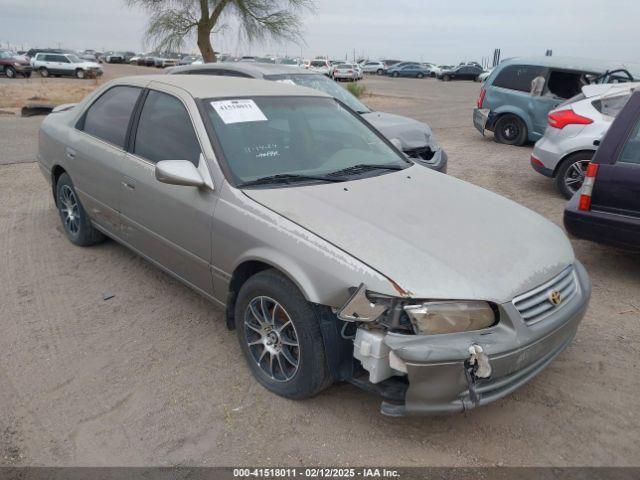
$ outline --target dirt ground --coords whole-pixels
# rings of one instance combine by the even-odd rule
[[[349,385],[336,385],[312,400],[298,402],[281,399],[257,385],[244,363],[234,334],[225,329],[221,311],[113,241],[91,248],[73,247],[63,235],[49,190],[35,163],[21,163],[36,149],[38,120],[2,116],[0,126],[0,224],[0,464],[53,465],[233,465],[468,466],[483,465],[640,466],[639,362],[640,328],[640,257],[583,241],[572,241],[578,258],[585,264],[593,283],[592,303],[572,345],[545,371],[513,395],[465,416],[388,418],[378,414],[379,400]],[[375,78],[364,80],[375,96],[365,100],[373,107],[427,121],[449,155],[449,173],[513,199],[560,224],[564,202],[550,181],[529,169],[530,148],[499,145],[474,130],[470,114],[480,86],[470,82]],[[139,69],[124,66],[108,69],[110,76]],[[105,302],[103,294],[116,295]]]

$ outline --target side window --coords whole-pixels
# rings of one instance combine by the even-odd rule
[[[618,160],[620,162],[631,163],[636,164],[640,164],[640,121],[638,121],[627,142]]]
[[[62,55],[59,55],[57,59],[57,61],[61,62],[62,63],[70,63],[69,59],[66,57]]]
[[[108,142],[120,148],[124,148],[129,122],[137,100],[141,92],[141,88],[126,86],[117,86],[108,90],[91,105],[79,123],[78,128],[89,134]]]
[[[502,69],[498,74],[493,83],[494,86],[501,87],[524,92],[531,92],[531,83],[534,78],[547,75],[545,67],[539,66],[515,65],[511,65]]]
[[[189,160],[197,166],[201,151],[199,143],[187,111],[181,101],[170,95],[155,91],[150,91],[142,109],[135,137],[133,153],[155,163],[162,160]]]

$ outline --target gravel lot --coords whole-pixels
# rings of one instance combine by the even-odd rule
[[[512,396],[464,416],[390,419],[378,414],[379,400],[349,385],[336,385],[310,401],[294,402],[272,395],[254,381],[241,356],[234,333],[225,329],[221,311],[113,241],[88,249],[74,247],[65,239],[47,186],[35,163],[16,163],[35,160],[39,120],[0,115],[0,302],[0,464],[57,465],[356,465],[437,466],[512,465],[566,466],[581,465],[640,465],[640,378],[637,374],[640,338],[640,257],[581,241],[573,241],[576,254],[590,272],[594,288],[591,305],[573,344],[548,369]],[[479,135],[472,126],[471,111],[479,88],[478,83],[376,78],[364,80],[373,96],[364,100],[374,107],[428,121],[450,157],[450,174],[502,194],[561,224],[564,202],[547,179],[531,171],[528,162],[531,149],[499,145]],[[125,66],[108,66],[106,77],[155,70]],[[104,302],[105,292],[116,296]],[[79,82],[52,78],[51,82]]]

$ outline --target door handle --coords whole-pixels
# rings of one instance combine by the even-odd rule
[[[66,150],[66,157],[71,160],[75,159],[76,153],[76,151],[72,149],[67,147]]]
[[[135,190],[135,185],[126,181],[123,181],[122,184],[124,187],[130,190]]]

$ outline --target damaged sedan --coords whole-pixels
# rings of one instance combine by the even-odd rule
[[[227,326],[236,331],[242,354],[257,381],[273,393],[296,400],[312,397],[337,382],[347,381],[382,397],[381,412],[390,415],[462,412],[506,396],[539,373],[569,345],[586,310],[591,291],[589,279],[561,229],[530,210],[486,190],[416,164],[347,105],[319,91],[276,82],[183,75],[128,77],[108,83],[77,104],[58,108],[43,121],[39,138],[39,165],[50,184],[65,233],[73,245],[90,246],[110,236],[225,309]]]

